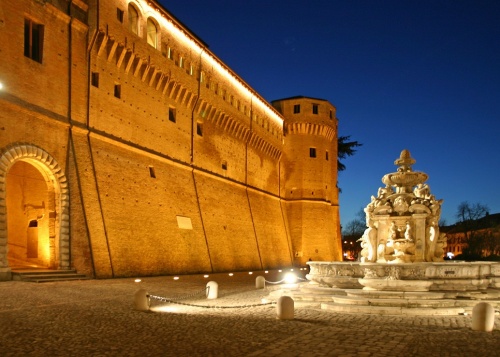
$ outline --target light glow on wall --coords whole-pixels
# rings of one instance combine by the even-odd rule
[[[247,85],[233,73],[213,54],[207,49],[202,46],[170,19],[166,17],[167,13],[153,6],[146,2],[141,1],[141,6],[144,10],[145,18],[152,17],[171,34],[184,45],[192,51],[201,56],[202,60],[207,62],[214,70],[234,86],[240,93],[244,97],[253,105],[257,104],[264,113],[268,116],[281,128],[283,127],[283,119],[279,115],[268,103],[264,101]]]

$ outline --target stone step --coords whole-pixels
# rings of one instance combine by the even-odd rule
[[[408,315],[412,316],[423,315],[456,315],[463,314],[466,312],[464,308],[454,307],[424,308],[415,307],[387,306],[359,305],[346,305],[335,303],[321,303],[321,310],[346,313],[363,313],[368,314],[391,315]]]
[[[28,282],[34,282],[38,283],[49,282],[65,281],[76,280],[85,280],[90,278],[83,274],[76,273],[76,270],[47,270],[43,269],[37,270],[32,270],[28,269],[26,270],[18,270],[12,272],[12,280]]]
[[[447,308],[460,307],[456,300],[448,300],[444,299],[434,300],[425,299],[421,300],[417,299],[391,299],[352,297],[333,297],[332,299],[334,303],[345,305],[355,305],[360,306],[364,305],[369,306],[380,306],[384,307],[387,306],[413,308]]]
[[[437,299],[441,299],[445,298],[445,292],[422,292],[400,291],[378,291],[374,290],[354,289],[346,289],[345,292],[347,296],[354,297],[360,297],[370,299],[414,299],[423,300],[427,299],[432,300]]]
[[[346,313],[401,315],[451,315],[470,314],[474,306],[481,301],[491,304],[500,313],[500,299],[498,299],[498,289],[473,292],[422,292],[400,291],[379,291],[359,289],[345,289],[325,288],[307,284],[301,284],[293,289],[285,288],[274,290],[269,295],[270,300],[276,300],[282,295],[290,296],[295,302],[297,306],[307,306],[318,307],[324,310]]]
[[[334,295],[345,296],[346,294],[346,290],[344,289],[325,287],[320,287],[316,285],[309,285],[305,284],[300,286],[300,291],[303,293],[311,294],[316,295],[327,295],[331,296]]]
[[[331,302],[333,297],[337,295],[345,296],[344,290],[340,289],[327,288],[319,287],[316,285],[303,284],[299,284],[293,288],[281,288],[274,290],[269,293],[269,297],[272,299],[277,299],[281,296],[288,296],[293,298],[296,302],[311,303]]]

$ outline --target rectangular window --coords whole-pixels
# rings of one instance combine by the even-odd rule
[[[329,159],[329,154],[327,150],[326,152],[326,155],[325,156],[327,162]]]
[[[222,164],[222,168],[223,170],[227,170],[227,161],[223,161]]]
[[[153,166],[149,166],[149,171],[151,179],[152,178],[156,178],[155,170]]]
[[[167,55],[168,59],[173,60],[173,57],[174,53],[173,49],[169,47],[168,50]]]
[[[40,24],[37,24],[32,21],[28,19],[25,19],[24,34],[24,55],[29,58],[42,64],[43,42],[44,26]]]
[[[91,82],[92,86],[97,87],[98,89],[99,85],[99,73],[97,72],[92,72],[91,77]]]
[[[312,110],[313,114],[318,114],[318,104],[313,104]]]
[[[202,136],[203,136],[203,124],[198,122],[197,125],[197,135]]]
[[[175,124],[176,120],[176,113],[175,108],[171,107],[169,107],[169,121],[174,122]]]
[[[119,84],[115,84],[114,89],[114,96],[117,98],[121,98],[121,85]]]
[[[310,148],[310,157],[312,158],[316,158],[316,148]]]
[[[117,8],[117,20],[121,23],[123,23],[124,15],[124,11],[119,8]]]
[[[330,110],[329,118],[332,119],[333,119],[333,112],[334,111]]]
[[[181,57],[179,59],[179,67],[182,68],[184,67],[184,59],[185,58]]]
[[[300,113],[300,104],[296,104],[295,106],[294,104],[294,114],[296,114]]]

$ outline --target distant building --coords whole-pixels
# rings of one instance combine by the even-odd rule
[[[466,246],[466,242],[465,235],[462,233],[447,233],[447,245],[446,250],[448,258],[449,257],[453,257],[462,254],[464,249]]]
[[[0,2],[0,81],[3,85],[0,95],[0,279],[9,279],[12,267],[27,264],[62,269],[72,268],[97,278],[264,269],[304,264],[309,260],[342,260],[337,181],[337,120],[334,106],[324,100],[305,97],[288,98],[268,103],[208,49],[207,45],[154,0],[5,0]]]
[[[466,253],[466,249],[468,244],[468,238],[472,235],[479,239],[481,249],[480,249],[482,257],[487,257],[492,255],[496,256],[500,256],[500,213],[488,214],[478,220],[472,221],[466,226],[466,228],[457,223],[453,225],[441,228],[443,232],[446,232],[447,240],[447,246],[446,251],[448,257],[454,257]],[[463,232],[465,228],[467,232]]]

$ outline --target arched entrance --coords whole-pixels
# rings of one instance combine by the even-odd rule
[[[0,159],[0,269],[9,270],[11,266],[26,265],[46,267],[56,269],[69,269],[70,265],[69,244],[69,201],[67,183],[66,179],[55,159],[42,149],[32,145],[25,144],[11,147],[2,152]]]

